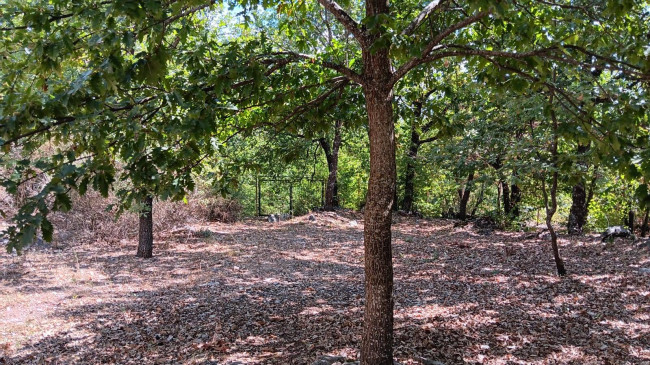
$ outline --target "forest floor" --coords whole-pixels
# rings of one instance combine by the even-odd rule
[[[254,219],[235,224],[211,224],[170,233],[159,238],[152,260],[134,258],[136,243],[106,244],[70,244],[54,249],[34,250],[19,258],[0,253],[0,364],[311,364],[325,354],[357,359],[362,325],[363,293],[363,223],[359,215],[345,213],[317,213],[314,223],[303,217],[279,224]],[[559,246],[570,275],[562,279],[555,276],[549,242],[524,233],[496,232],[480,234],[472,226],[454,227],[453,221],[398,218],[394,228],[395,303],[395,356],[401,364],[423,364],[425,358],[448,364],[650,364],[650,290],[649,255],[630,242],[618,242],[605,249],[596,237],[562,238]]]

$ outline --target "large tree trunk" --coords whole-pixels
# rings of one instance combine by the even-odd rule
[[[137,257],[146,258],[151,258],[153,250],[153,219],[152,215],[153,211],[153,199],[151,196],[147,196],[143,201],[143,209],[140,214],[139,225],[139,239],[137,253]]]
[[[338,193],[338,178],[337,180],[338,168],[339,153],[341,142],[341,132],[342,122],[338,120],[335,125],[335,133],[331,148],[328,141],[324,138],[319,140],[321,147],[322,147],[326,157],[329,173],[326,188],[324,208],[326,210],[333,210],[339,206]]]
[[[645,237],[647,235],[650,228],[649,225],[649,219],[650,209],[646,209],[644,219],[641,227],[641,231],[640,233],[641,237]]]
[[[472,182],[474,178],[474,171],[468,175],[468,178],[464,188],[458,190],[459,196],[459,210],[457,218],[463,220],[467,219],[467,207],[471,192],[471,188]]]
[[[587,206],[586,204],[587,196],[584,184],[585,182],[581,181],[573,186],[572,195],[572,204],[568,220],[567,229],[569,234],[574,235],[581,235],[583,232],[583,226],[585,225],[587,218]]]
[[[573,186],[572,195],[572,204],[568,220],[567,227],[568,233],[574,235],[581,235],[583,232],[583,228],[586,223],[588,214],[588,202],[587,193],[585,185],[585,181],[582,177],[580,181]],[[579,156],[587,153],[590,147],[589,145],[578,145],[577,149],[577,153]],[[580,161],[580,165],[585,165],[584,161]]]
[[[420,136],[417,130],[414,122],[411,127],[411,139],[407,157],[405,176],[404,197],[402,203],[402,210],[409,212],[413,212],[413,205],[415,197],[414,183],[415,175],[415,162],[419,151],[420,143]]]
[[[363,53],[364,65],[364,91],[369,124],[370,158],[370,172],[365,213],[364,240],[365,262],[365,301],[364,324],[361,348],[361,365],[393,365],[393,276],[391,234],[391,223],[396,184],[395,142],[392,100],[393,96],[390,81],[392,74],[388,47],[370,51],[369,47],[364,47]],[[388,2],[384,0],[367,0],[366,5],[366,16],[371,17],[380,14],[388,14]],[[377,33],[369,36],[371,43],[377,39]]]

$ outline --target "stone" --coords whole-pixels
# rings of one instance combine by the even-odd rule
[[[608,227],[606,231],[602,233],[602,237],[601,241],[604,241],[611,238],[627,238],[632,236],[631,232],[627,229],[620,226],[611,226],[613,227]]]
[[[278,222],[278,219],[276,215],[275,214],[271,214],[267,217],[267,221],[270,223],[274,223]]]
[[[344,357],[338,356],[325,355],[320,358],[315,362],[314,361],[313,365],[331,365],[337,362],[343,363],[346,359]]]
[[[355,220],[353,220],[349,222],[349,226],[352,227],[356,227],[358,226],[358,222]]]
[[[309,215],[308,220],[312,222],[316,221],[316,217],[313,215]]]

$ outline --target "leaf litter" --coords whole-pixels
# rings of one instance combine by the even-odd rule
[[[135,242],[73,244],[54,250],[33,251],[22,257],[0,256],[0,364],[311,364],[326,355],[350,361],[358,360],[363,313],[363,220],[359,214],[348,212],[314,213],[314,222],[303,216],[280,224],[252,219],[233,224],[209,224],[171,231],[157,236],[154,259],[144,260],[134,257]],[[402,364],[423,364],[439,361],[445,364],[650,364],[650,274],[640,269],[650,267],[648,252],[639,250],[632,243],[620,241],[605,248],[595,237],[560,238],[560,251],[571,274],[563,279],[555,276],[549,242],[522,234],[496,231],[488,235],[476,233],[470,225],[454,227],[453,221],[396,217],[393,233],[395,276],[395,357]]]

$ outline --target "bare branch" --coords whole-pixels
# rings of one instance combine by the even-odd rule
[[[435,11],[439,6],[442,2],[442,0],[434,0],[429,3],[419,14],[401,33],[402,36],[409,35],[413,33],[429,15]]]
[[[336,1],[332,0],[318,0],[321,5],[326,8],[329,12],[333,14],[336,19],[352,34],[362,46],[365,46],[367,43],[366,37],[364,31],[360,27],[358,23],[353,19],[345,11]]]

